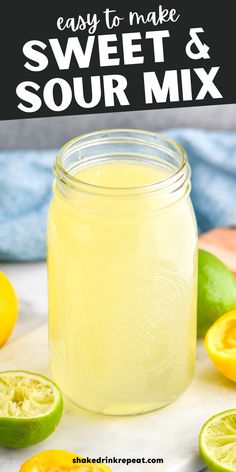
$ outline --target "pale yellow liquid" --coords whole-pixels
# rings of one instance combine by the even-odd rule
[[[48,233],[49,309],[50,356],[53,375],[67,398],[78,405],[89,410],[106,414],[125,415],[147,412],[161,407],[174,400],[188,385],[193,375],[195,355],[196,293],[196,227],[191,204],[188,198],[157,210],[157,195],[141,198],[112,198],[83,193],[77,196],[77,201],[62,197],[56,189],[50,210]],[[135,187],[167,178],[170,173],[156,166],[121,161],[105,163],[81,169],[76,176],[81,180],[91,184],[109,187]]]

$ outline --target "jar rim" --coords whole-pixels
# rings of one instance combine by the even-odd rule
[[[122,194],[131,195],[134,193],[146,193],[162,191],[167,189],[177,190],[183,186],[185,182],[189,180],[190,176],[190,167],[188,163],[187,155],[183,147],[170,138],[162,134],[144,130],[123,128],[104,129],[82,134],[68,141],[59,150],[53,168],[55,177],[63,184],[69,186],[75,190],[82,190],[88,193],[97,193],[101,195],[113,196]],[[68,157],[68,153],[71,149],[71,154],[74,152],[72,148],[77,145],[77,150],[110,142],[114,143],[122,143],[127,142],[127,144],[143,144],[173,156],[178,156],[181,160],[179,167],[166,178],[146,184],[128,187],[114,187],[99,185],[81,180],[63,165],[63,161]],[[163,147],[163,143],[170,146],[168,147]],[[130,154],[134,157],[134,151]],[[115,156],[114,151],[111,156]]]

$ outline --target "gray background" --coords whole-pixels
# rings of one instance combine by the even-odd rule
[[[151,111],[128,112],[78,116],[15,120],[11,121],[4,121],[0,122],[0,149],[58,148],[67,141],[80,134],[96,130],[108,128],[130,128],[143,129],[153,131],[176,127],[191,127],[215,130],[236,130],[236,105],[219,105],[215,106],[171,109]]]

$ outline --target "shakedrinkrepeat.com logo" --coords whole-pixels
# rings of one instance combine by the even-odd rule
[[[78,457],[72,459],[73,464],[106,464],[123,464],[127,466],[131,465],[132,464],[163,464],[164,460],[161,458],[146,458],[142,457],[138,458],[128,458],[109,457],[108,456],[95,458],[86,457],[82,457],[84,458],[78,456]]]

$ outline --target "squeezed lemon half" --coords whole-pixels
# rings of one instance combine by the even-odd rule
[[[81,457],[67,451],[57,450],[48,450],[40,453],[27,460],[21,467],[19,472],[77,472],[112,472],[110,468],[103,464],[91,464],[73,463],[74,458]]]
[[[208,331],[205,340],[205,346],[208,353],[210,357],[214,364],[221,373],[226,377],[235,382],[236,382],[236,310],[232,310],[219,318],[212,326]]]

